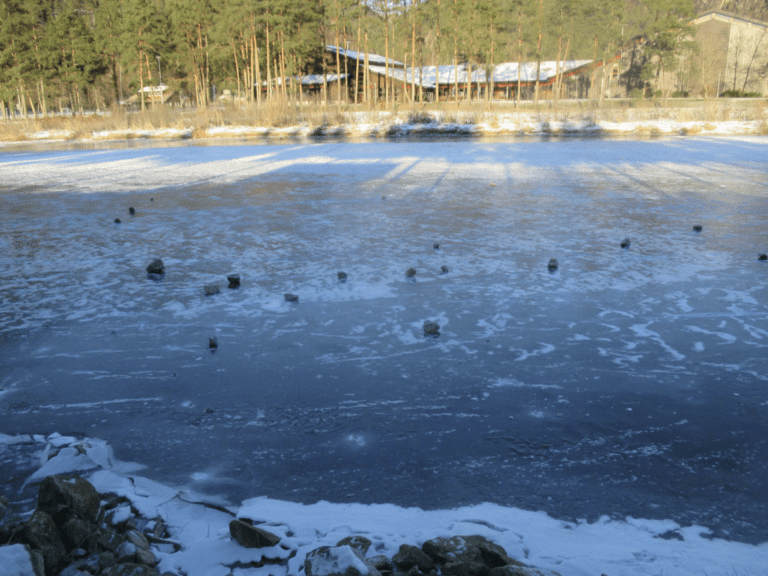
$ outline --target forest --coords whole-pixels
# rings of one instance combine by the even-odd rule
[[[0,109],[36,112],[102,110],[139,93],[144,107],[144,87],[166,85],[190,105],[204,108],[226,89],[246,102],[259,103],[265,98],[290,98],[291,84],[276,79],[338,72],[339,62],[324,49],[327,44],[380,55],[414,66],[462,63],[484,68],[503,62],[607,58],[639,36],[645,37],[649,62],[643,73],[650,79],[662,66],[675,67],[675,56],[691,29],[686,23],[696,14],[693,0],[224,0],[216,3],[210,0],[0,0]]]

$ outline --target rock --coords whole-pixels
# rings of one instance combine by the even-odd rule
[[[128,211],[131,216],[135,215],[135,208],[133,207],[129,207]]]
[[[439,335],[439,331],[440,327],[437,323],[429,320],[426,320],[423,325],[424,330],[425,334],[430,335]]]
[[[442,265],[441,268],[441,272],[444,273],[448,273],[449,271],[449,267],[446,265]]]
[[[143,565],[150,566],[155,566],[158,562],[155,556],[151,550],[147,549],[142,549],[137,547],[136,556],[136,562]]]
[[[146,268],[148,274],[164,274],[165,267],[161,259],[157,258],[152,261]]]
[[[74,565],[69,565],[60,572],[58,576],[90,576],[90,573]]]
[[[218,346],[218,342],[216,336],[213,336],[209,337],[209,348],[212,349],[216,349]]]
[[[117,549],[115,555],[118,563],[120,564],[128,562],[134,562],[136,559],[137,546],[131,542],[125,541]]]
[[[412,277],[416,275],[416,271],[415,269],[411,267],[412,268],[407,269],[405,273],[406,277]]]
[[[138,549],[149,550],[150,546],[149,542],[146,537],[142,534],[135,530],[128,530],[124,535],[127,541],[135,545]]]
[[[406,544],[402,544],[399,549],[398,553],[393,556],[392,563],[401,571],[407,571],[416,566],[420,572],[427,574],[435,568],[435,562],[418,547]]]
[[[367,559],[368,562],[381,572],[390,572],[394,570],[394,566],[391,561],[387,556],[383,555],[377,555]]]
[[[471,536],[454,536],[450,538],[438,538],[425,542],[422,547],[422,551],[440,565],[442,574],[446,576],[488,576],[492,569],[507,565],[523,565],[515,561],[507,555],[504,549],[481,536],[475,535]]]
[[[703,228],[702,225],[698,224],[694,225],[693,226],[693,231],[697,232],[701,232]]]
[[[230,522],[229,526],[231,537],[241,545],[247,548],[258,548],[275,546],[280,542],[280,538],[272,533],[252,525],[240,519],[235,519]]]
[[[548,263],[548,268],[551,272],[552,271],[556,270],[558,267],[558,261],[554,258],[552,258]]]
[[[627,248],[630,246],[631,242],[629,238],[625,238],[620,244],[621,248]]]
[[[99,527],[92,531],[87,540],[86,548],[94,552],[109,552],[114,554],[121,544],[125,543],[125,539],[121,534],[109,529]]]
[[[298,302],[299,298],[297,295],[286,293],[284,296],[285,300],[289,302]]]
[[[120,224],[121,223],[121,219],[119,218],[115,218],[114,221],[114,223]]]
[[[360,557],[359,553],[349,545],[334,547],[323,546],[308,553],[304,563],[305,576],[380,576],[380,572],[371,564]]]
[[[205,296],[209,296],[214,295],[220,293],[220,289],[218,285],[205,285],[204,288],[204,292]]]
[[[117,561],[113,553],[108,551],[105,551],[98,554],[98,566],[100,571],[104,571],[108,568],[116,565]]]
[[[437,249],[441,248],[440,247],[439,243],[434,243],[433,245],[433,249],[437,250]]]
[[[758,260],[761,261],[763,261],[768,260],[768,255],[766,254],[761,254],[758,256]]]
[[[28,547],[22,544],[13,544],[9,545],[0,546],[0,570],[3,570],[3,574],[8,574],[11,576],[45,576],[44,566],[41,557],[32,553]]]
[[[52,516],[57,517],[66,510],[72,513],[82,520],[93,523],[97,519],[100,508],[100,496],[91,483],[81,477],[69,478],[55,475],[46,477],[41,484],[38,495],[38,508]]]
[[[339,271],[337,274],[339,281],[344,282],[346,281],[347,277],[347,273],[343,272],[344,271]]]
[[[24,536],[27,542],[42,553],[47,570],[50,572],[65,558],[67,551],[61,539],[58,529],[51,516],[38,508],[26,523],[24,530]]]
[[[228,283],[228,288],[233,289],[239,288],[240,286],[240,276],[237,274],[232,274],[227,276]]]
[[[339,541],[335,546],[349,546],[358,551],[363,559],[372,543],[370,540],[360,535],[355,535],[346,537]]]
[[[90,527],[86,522],[77,518],[71,518],[62,526],[63,538],[68,549],[78,548],[87,538],[90,532]]]

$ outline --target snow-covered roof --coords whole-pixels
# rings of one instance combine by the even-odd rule
[[[394,69],[389,69],[389,75],[398,80],[402,81],[405,75],[406,82],[411,83],[414,75],[416,84],[422,83],[425,88],[434,88],[438,76],[440,85],[450,85],[457,81],[467,83],[468,67],[464,65],[444,65],[439,67],[431,66],[422,67],[424,72],[420,72],[420,68]],[[499,64],[494,67],[493,78],[494,82],[518,82],[518,68],[521,82],[535,82],[537,62],[524,62],[521,67],[515,62]],[[556,61],[542,61],[539,76],[539,81],[545,81],[555,76],[556,72]],[[560,70],[568,72],[591,63],[591,60],[560,61]],[[472,67],[471,82],[486,82],[486,72],[484,68],[478,68]],[[383,75],[385,74],[385,66],[370,66],[369,68],[372,72]]]
[[[365,53],[357,52],[331,45],[327,45],[326,50],[333,53],[339,52],[339,54],[353,60],[358,60],[363,64],[365,60]],[[368,53],[368,60],[369,64],[381,65],[383,66],[387,63],[387,59],[383,56],[371,53]],[[391,59],[390,59],[388,61],[390,65],[403,67],[405,63]]]
[[[306,75],[301,77],[301,84],[306,85],[323,84],[323,74],[314,74],[312,75]],[[347,74],[338,75],[334,74],[325,74],[328,83],[335,82],[338,78],[344,79],[349,75]],[[283,79],[281,78],[276,78],[272,80],[278,85],[282,85]],[[292,77],[287,79],[290,84],[298,80],[298,77]],[[267,82],[262,80],[262,86],[266,86]]]
[[[143,89],[144,92],[164,92],[167,88],[168,90],[168,86],[164,85],[159,85],[157,86],[145,86]]]

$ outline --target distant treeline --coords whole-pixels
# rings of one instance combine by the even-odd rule
[[[192,105],[207,106],[215,93],[228,89],[249,100],[261,100],[262,92],[251,87],[268,85],[264,98],[288,97],[287,87],[274,78],[336,71],[336,61],[324,51],[324,45],[336,45],[363,52],[377,53],[410,65],[469,63],[478,68],[509,61],[603,59],[640,34],[649,38],[647,75],[649,79],[663,67],[668,71],[675,66],[675,55],[689,30],[687,23],[694,15],[693,0],[151,0],[0,0],[0,109],[48,111],[65,107],[75,110],[105,108],[161,81],[185,96]]]

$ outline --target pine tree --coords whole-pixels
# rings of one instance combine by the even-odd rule
[[[72,109],[77,108],[82,114],[83,108],[80,92],[93,84],[96,78],[108,70],[103,55],[96,51],[96,44],[92,33],[82,16],[75,12],[72,4],[68,2],[60,6],[55,18],[48,24],[46,41],[49,58],[48,63],[61,83],[66,87],[65,92],[69,94],[70,105]]]
[[[9,101],[11,112],[15,108],[12,103],[15,97],[21,115],[26,118],[27,102],[27,87],[34,71],[34,63],[32,30],[34,25],[34,17],[21,0],[4,0],[0,5],[0,106],[5,107],[5,102]]]
[[[688,22],[694,17],[694,9],[692,0],[643,0],[644,14],[644,33],[648,40],[645,50],[648,59],[642,70],[641,79],[649,81],[663,82],[664,73],[675,71],[678,65],[678,52],[687,35],[692,36],[693,28]]]

